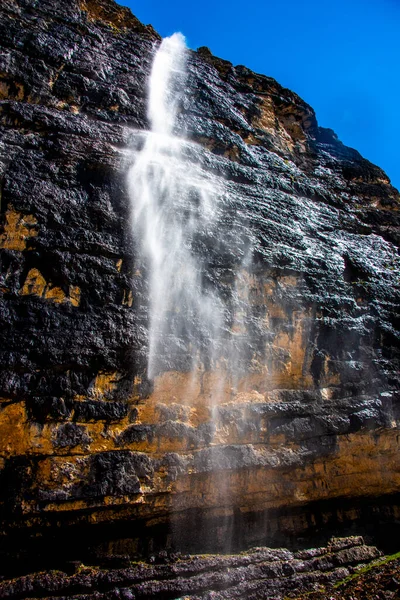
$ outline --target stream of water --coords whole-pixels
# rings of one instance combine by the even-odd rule
[[[198,149],[183,137],[175,134],[174,130],[186,85],[186,49],[183,36],[178,33],[164,40],[155,56],[149,84],[148,115],[151,127],[129,175],[130,196],[132,200],[134,236],[140,240],[141,251],[149,269],[149,287],[150,309],[148,377],[152,379],[163,370],[173,365],[179,355],[186,355],[186,369],[193,370],[199,362],[212,364],[217,358],[224,318],[224,307],[218,295],[204,280],[204,264],[208,259],[203,245],[217,236],[219,198],[223,191],[220,179],[206,173],[197,157]]]

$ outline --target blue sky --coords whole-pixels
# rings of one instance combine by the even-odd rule
[[[355,148],[365,157],[385,170],[396,187],[400,189],[400,0],[337,0],[326,2],[322,0],[241,0],[204,0],[200,2],[153,0],[120,0],[145,24],[151,23],[163,37],[180,30],[185,36],[189,47],[208,46],[215,55],[237,64],[243,64],[255,71],[273,77],[281,84],[297,93],[314,108],[320,125],[334,129],[343,143]]]

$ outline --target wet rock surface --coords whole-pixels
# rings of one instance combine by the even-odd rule
[[[368,565],[356,570],[350,577],[332,587],[321,586],[321,590],[300,595],[293,593],[289,594],[288,597],[300,599],[305,598],[312,600],[324,600],[328,598],[331,600],[356,600],[360,599],[371,600],[394,600],[400,598],[400,562],[398,556],[393,556],[382,560],[370,567]]]
[[[3,0],[1,8],[0,105],[1,254],[0,299],[0,508],[3,566],[10,569],[15,557],[34,556],[36,545],[67,539],[69,528],[86,526],[83,544],[101,545],[108,524],[129,528],[130,554],[151,549],[152,528],[162,529],[162,545],[178,546],[186,513],[210,522],[214,549],[222,549],[225,532],[241,532],[244,547],[252,542],[321,531],[329,524],[371,523],[378,533],[382,523],[398,524],[399,462],[399,195],[382,171],[342,144],[331,130],[319,128],[312,108],[273,80],[212,56],[206,48],[188,54],[188,92],[180,109],[177,133],[188,136],[187,156],[215,176],[221,189],[214,240],[199,238],[196,243],[204,256],[205,281],[243,315],[235,336],[243,358],[234,377],[224,374],[218,407],[209,405],[210,390],[220,374],[209,365],[200,373],[189,375],[186,340],[167,340],[183,352],[165,358],[164,371],[152,382],[147,381],[148,327],[148,273],[137,255],[131,229],[126,176],[148,128],[146,112],[147,80],[160,37],[110,0],[53,1]],[[254,250],[251,268],[240,267],[249,242]],[[233,307],[225,325],[230,334],[236,326]],[[237,270],[241,270],[241,285],[234,287]],[[363,498],[372,511],[360,508]]]
[[[13,599],[32,598],[73,598],[82,600],[86,598],[169,599],[185,598],[192,600],[247,598],[256,600],[286,597],[291,591],[304,592],[331,586],[349,576],[359,563],[367,564],[382,555],[375,547],[365,545],[361,537],[332,539],[326,547],[295,552],[284,549],[254,548],[240,555],[209,555],[199,556],[169,555],[165,552],[160,555],[151,557],[151,563],[129,563],[129,557],[114,557],[114,562],[120,562],[119,568],[89,567],[78,562],[71,566],[75,572],[71,574],[64,571],[54,571],[29,575],[0,583],[0,597]]]

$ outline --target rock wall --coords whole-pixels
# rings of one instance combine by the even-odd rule
[[[100,545],[107,539],[129,538],[130,552],[148,551],[158,538],[161,544],[187,544],[187,521],[199,531],[198,541],[222,550],[240,537],[243,544],[311,533],[357,521],[361,528],[367,517],[363,502],[371,506],[370,523],[398,522],[398,494],[400,490],[399,433],[399,195],[381,170],[341,143],[332,131],[318,127],[313,109],[274,80],[214,57],[205,47],[188,54],[188,93],[181,108],[179,128],[202,148],[204,163],[223,179],[228,190],[221,218],[231,235],[244,235],[254,240],[253,266],[240,274],[246,294],[232,288],[239,257],[210,247],[206,276],[214,287],[241,299],[245,315],[239,337],[249,339],[238,376],[233,378],[223,364],[188,375],[184,359],[169,364],[153,383],[146,378],[148,312],[147,271],[136,255],[130,227],[126,174],[132,159],[129,149],[136,132],[147,129],[146,84],[160,36],[110,0],[57,1],[3,0],[1,25],[0,102],[1,249],[0,492],[3,556],[36,551],[41,538],[56,545],[78,526],[89,544]],[[224,381],[217,408],[213,409],[210,397],[214,380]],[[246,215],[239,226],[233,215]]]

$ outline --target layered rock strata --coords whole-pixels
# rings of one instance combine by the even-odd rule
[[[374,547],[364,545],[363,538],[332,539],[327,547],[300,551],[293,553],[285,549],[254,548],[247,554],[227,556],[168,557],[166,553],[162,564],[132,564],[125,558],[126,565],[115,568],[88,567],[78,563],[69,566],[76,572],[54,571],[29,575],[0,583],[0,598],[14,600],[25,598],[66,598],[78,600],[125,598],[131,600],[146,599],[151,600],[183,597],[187,600],[217,600],[243,598],[248,600],[281,599],[294,590],[298,593],[329,587],[347,577],[359,563],[367,564],[380,556],[380,552]]]
[[[12,557],[47,540],[67,539],[71,526],[84,527],[91,544],[101,545],[107,537],[129,538],[130,552],[147,551],[157,542],[173,546],[185,536],[185,522],[199,523],[216,549],[224,549],[240,530],[244,544],[319,531],[358,519],[362,526],[369,505],[371,523],[398,522],[399,464],[399,195],[383,171],[340,142],[332,131],[318,127],[313,109],[272,79],[214,57],[205,47],[189,53],[187,91],[176,129],[194,141],[202,164],[225,183],[219,218],[223,235],[253,240],[252,267],[241,267],[239,257],[227,245],[206,247],[205,281],[242,308],[241,325],[234,333],[245,348],[238,376],[233,377],[224,363],[189,374],[184,354],[167,364],[154,381],[147,380],[148,324],[148,272],[135,250],[129,223],[130,210],[126,179],[138,135],[148,128],[146,113],[147,80],[160,36],[109,0],[59,1],[4,0],[1,7],[0,120],[2,135],[0,154],[2,231],[1,235],[0,492],[3,552]],[[217,407],[209,400],[216,380],[223,381]],[[241,287],[234,287],[235,274],[241,269]]]

